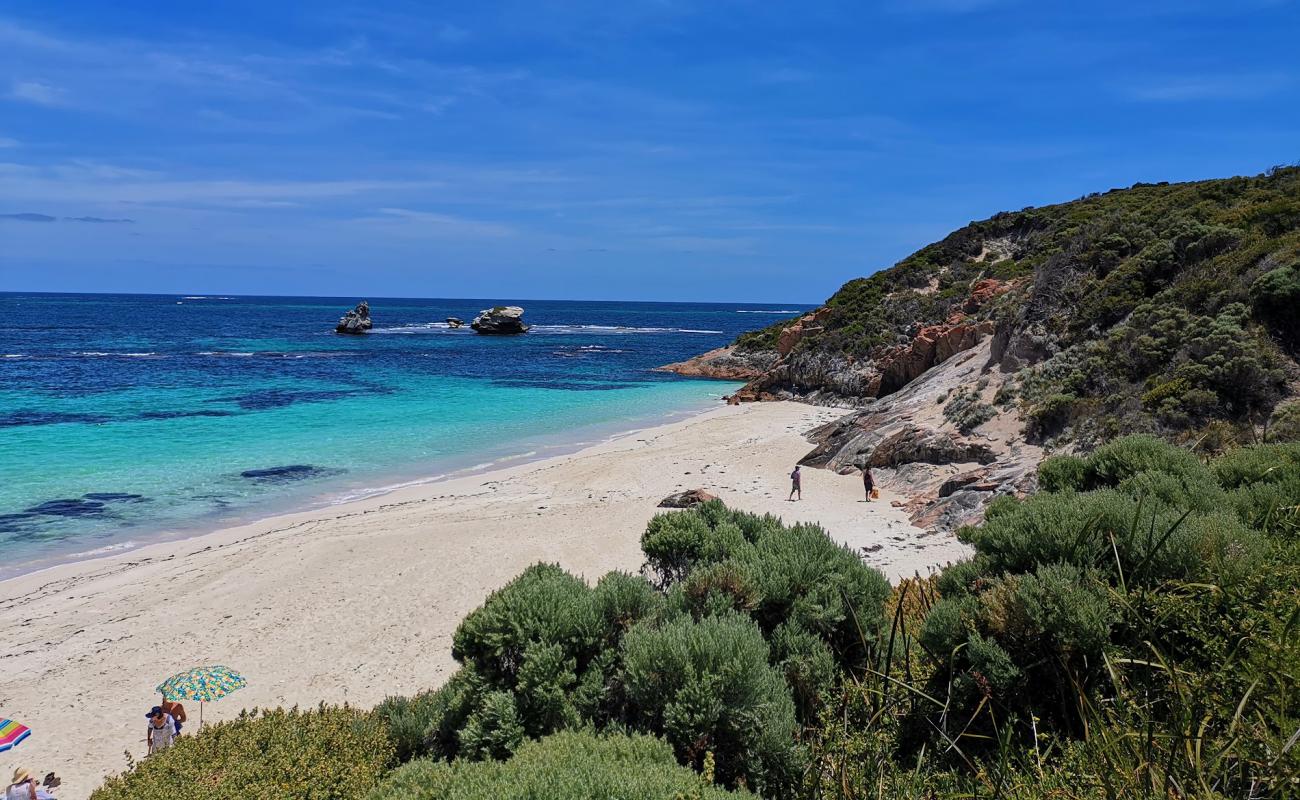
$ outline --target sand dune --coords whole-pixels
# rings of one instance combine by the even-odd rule
[[[126,766],[124,751],[143,755],[144,711],[156,701],[151,688],[165,676],[198,663],[226,663],[247,675],[249,687],[205,710],[208,721],[231,718],[243,707],[344,702],[371,706],[387,695],[435,687],[452,671],[451,636],[461,618],[531,562],[552,561],[593,581],[608,570],[640,568],[639,535],[662,497],[678,489],[704,487],[738,508],[824,524],[836,538],[856,548],[881,545],[866,558],[893,579],[959,559],[967,549],[949,536],[927,536],[888,502],[862,503],[859,479],[806,469],[803,502],[787,502],[788,472],[810,448],[802,433],[843,412],[788,402],[716,408],[685,421],[633,433],[573,454],[468,477],[402,489],[387,495],[229,529],[13,579],[0,583],[0,711],[33,727],[33,736],[0,763],[63,774],[62,799],[84,798],[103,776]]]

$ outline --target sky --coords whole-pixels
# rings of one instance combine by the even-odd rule
[[[971,220],[1141,182],[1253,174],[1300,158],[1300,2],[1269,0],[1068,3],[1049,0],[897,0],[846,2],[755,0],[542,0],[487,2],[103,2],[0,0],[0,290],[819,303],[846,280],[882,269]]]

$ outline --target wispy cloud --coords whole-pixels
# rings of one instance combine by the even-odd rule
[[[0,149],[7,148],[15,148],[20,146],[20,142],[16,139],[5,137],[0,137]]]
[[[468,218],[450,214],[402,208],[379,208],[377,216],[361,218],[353,221],[364,224],[376,224],[390,229],[400,228],[412,233],[442,236],[499,238],[515,236],[518,232],[513,226],[491,221]]]
[[[32,80],[13,80],[9,97],[14,99],[46,106],[56,106],[65,104],[65,90],[44,82]]]
[[[58,219],[53,216],[38,213],[28,212],[0,214],[0,220],[9,220],[23,222],[46,223],[54,222]]]
[[[1277,73],[1260,74],[1181,76],[1154,80],[1125,87],[1124,92],[1130,99],[1142,101],[1167,102],[1179,102],[1205,100],[1253,100],[1272,95],[1285,90],[1296,83],[1295,77]]]
[[[7,220],[23,222],[46,223],[57,222],[59,218],[48,214],[29,212],[19,212],[21,213],[0,214],[0,220]],[[64,222],[103,224],[133,224],[136,220],[124,218],[105,218],[93,216],[84,216],[72,217],[66,216],[62,218]]]

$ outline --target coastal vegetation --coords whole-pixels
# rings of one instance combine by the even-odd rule
[[[994,327],[994,360],[1008,376],[1000,395],[1014,402],[1032,438],[1055,445],[1094,447],[1124,433],[1152,433],[1219,449],[1225,443],[1262,441],[1280,401],[1294,395],[1300,342],[1300,167],[1277,167],[1261,175],[1175,184],[1137,184],[1057,205],[1001,213],[966,226],[872,276],[849,281],[827,301],[814,330],[800,335],[762,386],[764,392],[794,396],[819,392],[879,396],[900,388],[889,370],[924,331],[985,322]],[[735,352],[775,354],[788,319],[736,339]],[[835,375],[875,370],[886,376],[881,382],[838,380]]]
[[[373,711],[270,712],[210,727],[107,784],[94,798],[145,797],[204,798],[248,792],[276,778],[302,797],[720,797],[731,791],[773,798],[980,796],[1074,798],[1284,796],[1300,773],[1300,444],[1255,445],[1208,459],[1152,436],[1117,439],[1085,456],[1054,456],[1040,466],[1041,492],[1021,500],[1000,498],[981,524],[960,531],[976,555],[929,578],[890,584],[818,527],[738,512],[716,502],[655,517],[643,534],[644,575],[610,573],[591,586],[554,565],[532,566],[465,618],[455,635],[454,654],[462,667],[442,688],[413,696],[391,698]]]

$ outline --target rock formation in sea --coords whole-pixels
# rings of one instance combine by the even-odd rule
[[[354,309],[350,310],[343,315],[336,326],[336,332],[346,334],[361,334],[370,330],[372,326],[368,302],[363,300]]]
[[[455,317],[449,317],[445,320],[450,328],[456,329],[461,327],[465,324],[462,319]]]
[[[517,306],[499,306],[489,309],[482,310],[471,323],[471,327],[480,334],[499,335],[509,335],[526,333],[530,326],[521,321],[525,309]]]

